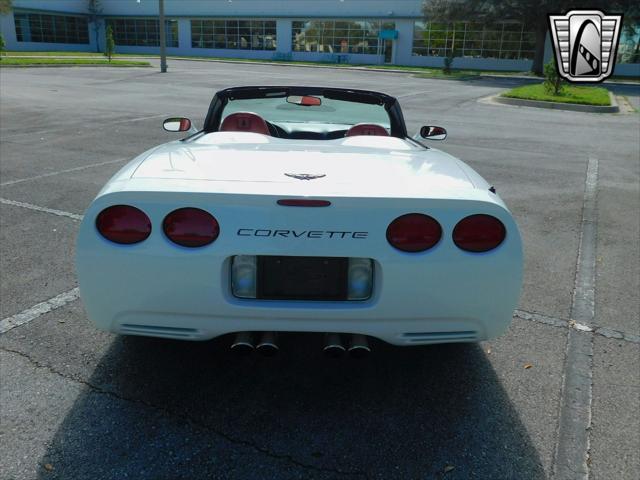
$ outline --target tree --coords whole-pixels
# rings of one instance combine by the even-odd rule
[[[633,41],[635,38],[635,43],[629,56],[626,61],[630,63],[636,63],[640,62],[640,5],[634,4],[633,6],[629,6],[628,10],[625,10],[625,14],[623,20],[623,33],[627,35],[629,41]]]
[[[6,45],[3,34],[0,31],[0,61],[2,58],[2,56]]]
[[[108,58],[109,62],[111,62],[112,57],[115,52],[115,42],[113,36],[113,31],[111,25],[108,25],[106,31],[105,54]]]
[[[488,24],[507,21],[518,21],[535,33],[535,51],[532,67],[532,71],[537,74],[543,74],[544,53],[548,27],[547,14],[552,13],[564,13],[575,8],[584,8],[584,1],[572,0],[444,0],[424,0],[423,11],[427,21],[445,22],[470,21]],[[608,14],[621,13],[628,13],[625,17],[625,25],[631,25],[638,22],[638,7],[630,0],[592,0],[589,4],[589,8],[602,10]]]
[[[12,0],[0,0],[0,15],[4,15],[9,13],[12,9]]]
[[[99,33],[100,27],[99,23],[101,18],[102,11],[101,0],[87,0],[87,11],[89,12],[88,19],[89,22],[92,23],[95,35],[96,45],[96,52],[100,52],[99,41]]]

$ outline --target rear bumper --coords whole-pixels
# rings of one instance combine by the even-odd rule
[[[161,231],[162,220],[177,204],[130,194],[116,203],[134,203],[148,214],[154,227],[148,239],[136,245],[115,245],[99,235],[94,224],[97,212],[115,200],[101,197],[90,207],[80,228],[76,262],[81,296],[90,319],[101,329],[118,333],[195,340],[206,340],[223,334],[244,331],[333,332],[365,334],[396,345],[408,345],[485,340],[501,334],[508,328],[519,299],[522,280],[522,247],[518,230],[509,213],[498,205],[473,202],[449,202],[423,210],[410,203],[398,206],[392,201],[361,201],[362,208],[350,210],[346,207],[311,214],[304,209],[245,208],[241,204],[246,198],[241,196],[232,208],[217,207],[215,212],[222,228],[218,239],[206,247],[190,249],[172,244]],[[230,285],[231,258],[235,255],[281,255],[334,257],[363,257],[374,259],[374,289],[370,300],[343,302],[245,300],[232,297]],[[406,211],[425,211],[439,220],[444,232],[441,241],[427,252],[406,254],[391,247],[385,238],[385,230],[390,221]],[[507,237],[499,247],[489,252],[477,254],[462,251],[453,244],[450,233],[458,220],[479,210],[499,217],[507,229]],[[366,239],[344,238],[305,239],[244,237],[236,235],[237,229],[247,224],[306,229],[370,231]],[[211,209],[212,201],[208,196],[187,202],[199,208]]]
[[[510,316],[501,322],[483,323],[480,319],[430,318],[406,320],[354,318],[349,320],[326,318],[317,318],[307,315],[296,318],[269,318],[239,317],[231,318],[212,315],[206,316],[185,315],[153,312],[121,312],[106,329],[114,333],[188,340],[207,340],[225,334],[242,331],[318,332],[356,333],[374,337],[394,345],[403,346],[457,342],[474,342],[489,338],[488,331],[494,336],[499,335],[507,328],[511,320]]]
[[[230,258],[203,253],[186,252],[176,256],[144,254],[124,246],[102,245],[78,249],[78,271],[81,295],[90,319],[101,329],[117,333],[192,340],[206,340],[225,334],[242,331],[330,332],[365,334],[396,345],[481,341],[500,335],[508,328],[519,297],[521,278],[521,259],[510,259],[503,251],[491,257],[471,256],[454,261],[425,256],[407,259],[407,254],[398,254],[398,261],[374,259],[374,285],[372,297],[364,301],[332,302],[237,299],[230,292]]]

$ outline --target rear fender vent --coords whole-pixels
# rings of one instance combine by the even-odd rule
[[[477,340],[478,336],[477,331],[457,331],[453,332],[409,332],[401,334],[401,337],[408,343],[433,343],[452,342],[457,341],[461,342]]]
[[[143,325],[131,324],[122,324],[120,327],[120,332],[124,334],[144,335],[148,336],[172,338],[196,338],[198,335],[198,330],[190,328],[169,327],[163,326]]]

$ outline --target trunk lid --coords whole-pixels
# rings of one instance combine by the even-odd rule
[[[427,150],[408,141],[393,137],[363,136],[324,141],[280,139],[257,134],[238,132],[217,132],[208,134],[193,142],[173,142],[155,150],[140,163],[130,178],[135,184],[153,180],[157,184],[168,183],[185,186],[195,190],[225,193],[245,193],[286,195],[396,197],[437,197],[458,198],[481,186],[475,185],[459,160],[443,152],[433,149]],[[315,178],[305,180],[303,173]]]

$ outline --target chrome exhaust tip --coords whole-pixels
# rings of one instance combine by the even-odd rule
[[[348,349],[349,356],[353,358],[363,358],[367,356],[371,353],[371,349],[368,341],[366,335],[357,334],[352,335],[350,345]]]
[[[250,332],[239,332],[236,336],[230,348],[234,353],[240,356],[246,356],[251,354],[255,349],[253,338],[253,334]]]
[[[279,352],[279,348],[276,342],[277,340],[277,334],[274,332],[263,332],[261,339],[256,348],[257,351],[264,356],[269,357],[275,356]]]
[[[333,358],[337,358],[341,357],[345,354],[346,350],[342,342],[340,334],[334,333],[328,333],[325,337],[325,345],[323,349],[323,352],[326,357]]]

